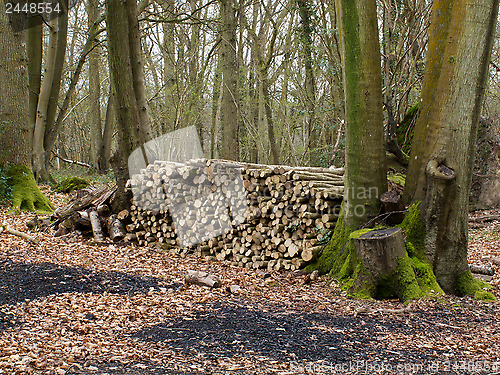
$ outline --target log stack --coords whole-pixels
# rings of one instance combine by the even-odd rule
[[[274,270],[284,269],[295,270],[316,258],[329,238],[337,219],[343,194],[343,169],[330,169],[311,167],[272,166],[216,160],[197,159],[181,163],[157,161],[130,178],[128,185],[135,195],[130,214],[131,223],[126,228],[128,232],[134,232],[140,245],[159,246],[182,256],[191,253],[211,259],[225,260],[236,266]]]

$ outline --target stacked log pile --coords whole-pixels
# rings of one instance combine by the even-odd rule
[[[132,223],[127,226],[127,231],[135,233],[140,245],[160,246],[182,256],[191,253],[213,259],[228,261],[232,264],[249,268],[285,269],[296,270],[317,257],[328,239],[338,217],[343,193],[343,169],[331,169],[307,167],[272,166],[215,160],[196,159],[183,163],[157,161],[130,178],[129,186],[135,194],[130,214]]]

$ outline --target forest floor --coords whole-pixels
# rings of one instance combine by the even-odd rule
[[[20,238],[3,233],[0,237],[0,374],[283,374],[489,374],[500,373],[500,303],[476,301],[469,297],[438,296],[413,302],[406,307],[397,301],[363,301],[350,299],[324,276],[311,284],[304,284],[304,277],[296,273],[266,273],[228,266],[220,262],[207,262],[193,257],[179,258],[151,248],[114,244],[99,245],[73,234],[57,238],[49,234],[38,234],[40,244],[34,245]],[[480,264],[483,256],[500,256],[500,222],[495,221],[470,231],[470,262]],[[222,279],[223,287],[216,289],[184,284],[184,276],[189,269],[208,271]],[[33,215],[24,213],[18,216],[8,216],[3,209],[0,215],[13,228],[26,231],[25,224]],[[500,286],[500,270],[498,266],[491,285]],[[239,292],[230,293],[229,285],[239,285]],[[52,201],[61,202],[62,195],[51,195]],[[497,288],[494,293],[500,299]]]

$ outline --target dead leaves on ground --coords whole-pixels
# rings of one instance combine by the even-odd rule
[[[176,317],[186,320],[212,303],[245,300],[263,311],[276,306],[298,312],[340,313],[359,320],[361,326],[366,318],[395,321],[412,326],[416,321],[408,318],[417,314],[420,320],[413,334],[394,331],[386,332],[381,329],[373,345],[393,351],[427,349],[436,353],[436,359],[449,359],[458,351],[471,360],[499,361],[500,335],[495,322],[500,316],[496,304],[487,304],[466,298],[438,297],[434,300],[416,301],[407,308],[394,301],[381,302],[349,300],[324,277],[318,279],[299,274],[269,274],[231,267],[219,262],[208,262],[192,257],[185,258],[175,257],[154,249],[112,244],[97,245],[74,234],[59,238],[39,233],[40,245],[35,245],[6,234],[0,235],[0,258],[24,264],[39,264],[45,262],[106,272],[112,271],[153,277],[159,279],[158,287],[149,289],[146,293],[132,295],[124,294],[67,293],[55,294],[14,305],[0,305],[0,311],[15,318],[15,322],[0,331],[0,374],[64,374],[73,368],[86,373],[98,373],[99,369],[95,361],[100,359],[119,364],[133,364],[138,372],[145,363],[159,364],[173,371],[224,373],[229,372],[250,374],[269,373],[296,374],[289,357],[279,360],[255,354],[239,355],[231,358],[208,359],[201,354],[194,356],[177,351],[165,342],[146,342],[133,337],[131,333]],[[500,257],[500,222],[492,222],[486,227],[470,229],[469,262],[479,264],[485,256]],[[204,271],[218,276],[224,284],[222,288],[212,289],[195,285],[184,286],[184,278],[188,269]],[[433,313],[444,308],[460,316],[464,314],[470,317],[470,323],[437,321],[432,318],[420,318],[423,312]],[[26,230],[24,225],[33,215],[7,216],[2,213],[3,218],[14,228]],[[495,266],[497,271],[491,284],[500,285],[500,268]],[[327,326],[317,326],[318,331],[335,329]],[[438,328],[427,331],[421,327]]]

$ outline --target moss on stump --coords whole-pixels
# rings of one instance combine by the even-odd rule
[[[55,190],[57,192],[65,193],[69,193],[75,190],[81,189],[85,188],[90,185],[89,181],[83,178],[77,177],[71,177],[66,179],[65,179],[60,182],[56,185]]]
[[[426,259],[424,246],[425,226],[420,218],[419,205],[410,208],[410,210],[400,227],[406,231],[406,256],[398,258],[396,267],[389,275],[384,275],[377,280],[372,277],[357,254],[353,239],[357,238],[371,229],[353,231],[345,227],[342,214],[339,218],[331,241],[326,247],[317,262],[307,267],[310,270],[317,269],[323,274],[328,273],[339,282],[340,286],[352,296],[358,298],[372,298],[379,299],[398,298],[403,301],[415,299],[432,294],[445,294],[439,286],[433,273],[432,267]]]
[[[8,184],[11,186],[12,192],[12,207],[9,212],[12,213],[16,213],[23,211],[37,212],[42,214],[45,213],[51,213],[53,210],[53,206],[47,198],[40,190],[34,178],[33,173],[30,168],[24,165],[9,165],[5,170]]]

